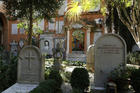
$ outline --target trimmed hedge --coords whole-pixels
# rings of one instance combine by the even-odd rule
[[[89,84],[89,76],[88,71],[84,68],[75,68],[72,73],[70,82],[73,89],[78,89],[82,91],[83,93],[84,91],[84,90],[88,88]]]
[[[57,89],[59,88],[56,87],[57,83],[56,81],[52,79],[49,79],[45,81],[40,83],[38,87],[31,91],[30,93],[61,93],[61,91]]]

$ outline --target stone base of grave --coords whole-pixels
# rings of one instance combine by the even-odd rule
[[[9,88],[2,92],[3,93],[28,93],[39,85],[35,84],[24,84],[16,83]]]
[[[117,93],[136,93],[132,90],[128,89],[128,90],[121,91],[117,91]]]
[[[86,62],[86,55],[83,53],[76,51],[78,52],[72,52],[71,54],[67,54],[66,59],[66,60],[73,61],[79,61]]]
[[[95,87],[91,90],[93,90],[93,93],[106,93],[106,89],[102,87]]]

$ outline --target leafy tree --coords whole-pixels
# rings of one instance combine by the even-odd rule
[[[55,16],[57,12],[55,11],[61,6],[63,2],[63,0],[3,0],[5,5],[8,18],[16,20],[18,19],[27,20],[28,22],[29,27],[28,30],[28,37],[29,39],[28,44],[31,44],[32,40],[33,28],[32,30],[33,26],[33,21],[35,21],[35,20],[40,18],[40,19],[44,18],[49,19]]]
[[[139,13],[140,9],[140,1],[138,0],[105,0],[105,5],[109,5],[107,4],[110,3],[112,7],[116,7],[118,14],[119,18],[123,24],[127,26],[127,27],[134,39],[137,44],[139,45],[140,39],[140,11]]]
[[[122,23],[127,27],[134,39],[137,44],[139,44],[140,42],[140,0],[80,0],[79,2],[75,0],[71,0],[73,1],[69,4],[67,14],[68,19],[72,21],[76,21],[76,20],[80,19],[80,17],[81,13],[85,12],[90,9],[95,7],[97,4],[101,4],[101,11],[103,14],[104,15],[109,14],[110,18],[113,24],[113,17],[112,15],[115,7],[117,9],[118,15]]]
[[[44,33],[43,32],[42,28],[37,24],[41,24],[39,23],[43,20],[37,19],[39,20],[35,20],[33,23],[32,30],[33,31],[32,36],[32,43],[30,44],[37,46],[38,46],[39,42],[39,38],[38,38],[40,34]],[[17,27],[20,29],[23,29],[26,34],[28,34],[28,30],[29,26],[28,24],[28,20],[23,20],[25,21],[20,21],[22,22],[18,23]],[[26,39],[26,41],[27,41],[27,40]]]

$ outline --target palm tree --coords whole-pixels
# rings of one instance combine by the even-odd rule
[[[89,11],[90,9],[94,9],[99,5],[100,1],[101,0],[72,0],[68,5],[68,11],[66,12],[66,16],[69,21],[75,22],[80,20],[81,16],[82,13],[85,12]]]

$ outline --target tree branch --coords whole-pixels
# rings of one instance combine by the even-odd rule
[[[133,5],[131,12],[130,11],[130,16],[133,22],[133,25],[137,25],[138,22],[137,22],[135,14],[135,10],[134,9],[135,7]]]
[[[132,22],[126,10],[126,8],[122,7],[122,10],[124,14],[128,21],[127,24],[129,22],[130,25]]]
[[[117,7],[117,9],[118,15],[123,24],[127,26],[128,29],[133,37],[136,43],[137,41],[138,43],[138,39],[137,36],[135,32],[131,27],[131,26],[123,17],[121,13],[121,11],[119,7]]]

